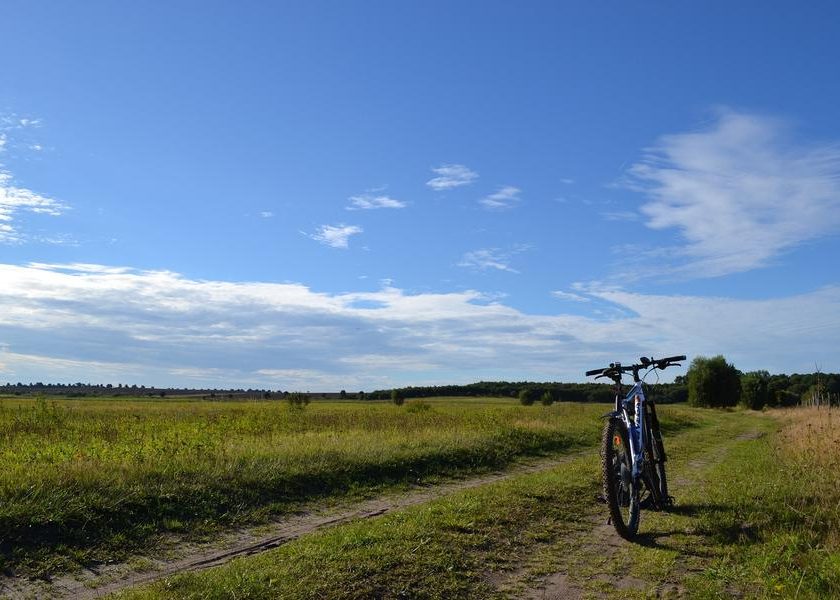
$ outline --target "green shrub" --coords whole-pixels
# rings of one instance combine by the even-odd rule
[[[737,405],[741,396],[741,387],[740,372],[721,355],[710,358],[699,356],[693,360],[687,374],[688,388],[688,401],[690,405],[701,407],[728,407]]]
[[[528,388],[524,388],[519,391],[518,397],[521,404],[525,406],[529,406],[534,404],[535,400],[535,393],[533,389]]]
[[[422,400],[415,400],[408,403],[406,410],[411,413],[421,413],[428,412],[432,408],[430,404]]]
[[[401,406],[404,404],[405,400],[401,393],[396,389],[391,390],[391,400],[393,404],[397,406]]]
[[[310,395],[300,392],[292,392],[286,396],[286,400],[290,407],[298,409],[302,409],[310,403]]]

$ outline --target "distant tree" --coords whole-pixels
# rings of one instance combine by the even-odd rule
[[[741,395],[740,402],[746,408],[755,410],[759,410],[768,404],[770,374],[766,371],[752,371],[741,376]]]
[[[401,393],[396,389],[392,389],[391,394],[391,402],[397,406],[402,406],[405,400]]]
[[[365,398],[365,392],[363,391],[359,391],[358,396],[358,397],[360,400],[364,400]]]
[[[346,400],[347,396],[347,392],[346,391],[342,389],[340,392],[340,399],[345,400]]]
[[[555,402],[554,396],[550,390],[546,390],[542,395],[540,401],[543,406],[549,406]]]
[[[690,405],[702,407],[720,407],[735,406],[739,402],[741,391],[740,372],[721,355],[710,358],[699,356],[693,360],[687,374],[688,388],[688,401]]]
[[[529,388],[523,388],[519,391],[518,396],[519,400],[522,405],[527,406],[533,405],[535,401],[535,393],[533,389]]]

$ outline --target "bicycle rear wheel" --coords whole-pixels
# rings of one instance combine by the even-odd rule
[[[631,539],[638,531],[640,512],[640,497],[639,482],[634,482],[632,475],[632,457],[626,425],[618,418],[612,417],[604,425],[602,441],[602,472],[605,498],[608,505],[612,523],[618,534],[626,539]]]
[[[673,500],[669,494],[665,469],[666,456],[659,423],[654,404],[650,402],[648,403],[649,417],[649,433],[648,437],[651,441],[650,446],[652,483],[656,486],[657,494],[657,509],[664,510],[672,506]]]

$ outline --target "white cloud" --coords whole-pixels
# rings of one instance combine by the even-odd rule
[[[261,211],[258,215],[262,218],[272,218],[276,215],[271,211]]]
[[[60,215],[66,210],[67,206],[51,198],[39,194],[31,190],[14,185],[12,175],[0,167],[0,243],[19,243],[26,240],[26,235],[20,231],[15,222],[21,212],[27,212],[55,216]]]
[[[701,277],[725,275],[765,266],[781,254],[805,242],[840,231],[840,145],[795,142],[784,122],[771,118],[732,111],[721,111],[712,125],[700,131],[662,136],[644,159],[629,169],[630,185],[646,194],[650,200],[641,209],[648,227],[655,229],[677,229],[683,244],[673,251],[681,259],[670,267],[672,271],[684,276]]]
[[[387,208],[398,209],[408,206],[405,202],[395,199],[385,195],[362,194],[349,197],[350,205],[345,208],[348,210],[366,210]]]
[[[583,380],[583,372],[615,360],[628,361],[642,355],[722,353],[744,371],[762,368],[775,372],[805,372],[818,360],[825,371],[840,372],[835,341],[840,335],[840,287],[833,286],[792,297],[750,300],[633,294],[619,290],[587,288],[583,293],[615,309],[606,319],[567,314],[542,315],[525,313],[476,292],[410,294],[392,287],[369,293],[322,294],[299,284],[192,280],[168,271],[148,271],[93,265],[42,265],[0,265],[0,362],[5,366],[1,378],[13,381],[92,381],[166,385],[254,386],[317,391],[386,388],[398,385],[496,380]]]
[[[478,174],[463,165],[457,164],[446,164],[431,170],[438,176],[426,182],[426,185],[437,191],[446,190],[471,184],[474,180],[478,178]]]
[[[24,242],[31,238],[21,231],[17,223],[21,213],[28,213],[56,216],[60,215],[69,208],[64,204],[52,198],[40,194],[30,189],[16,185],[12,173],[7,170],[4,164],[0,161],[0,243],[11,244]],[[13,115],[5,115],[0,117],[0,156],[5,152],[10,140],[8,133],[22,128],[39,126],[40,121],[26,118],[20,119]],[[26,145],[29,150],[42,150],[40,145]],[[41,241],[51,241],[59,238],[47,238]],[[13,148],[18,146],[12,143]]]
[[[606,220],[613,221],[617,221],[636,222],[640,220],[640,216],[639,213],[631,211],[610,211],[602,213],[602,215]]]
[[[577,293],[560,291],[552,291],[551,294],[556,297],[562,300],[566,300],[583,303],[590,302],[590,298]]]
[[[502,210],[510,208],[517,204],[521,201],[520,195],[521,189],[511,186],[503,186],[493,193],[483,198],[478,202],[486,208],[496,210]]]
[[[306,234],[311,238],[324,244],[336,248],[348,248],[350,236],[362,233],[363,228],[353,225],[348,225],[340,224],[338,225],[323,225],[319,227],[317,231],[311,234]]]
[[[492,269],[516,273],[520,272],[510,266],[511,259],[514,254],[518,253],[518,250],[511,251],[507,251],[496,248],[487,248],[468,252],[463,256],[458,266],[482,270],[488,270]]]

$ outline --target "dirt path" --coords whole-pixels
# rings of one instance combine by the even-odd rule
[[[432,500],[443,495],[485,485],[521,475],[549,470],[597,450],[590,449],[584,451],[553,458],[521,463],[506,470],[481,476],[413,489],[402,494],[391,494],[349,505],[287,517],[252,530],[245,530],[226,535],[209,545],[179,544],[170,553],[173,558],[155,558],[143,557],[132,562],[104,566],[68,576],[58,577],[49,582],[6,577],[0,579],[0,597],[15,600],[34,598],[70,598],[82,600],[102,597],[126,588],[148,583],[183,572],[199,571],[224,564],[236,558],[257,554],[277,547],[311,532],[360,519],[367,519]]]
[[[598,505],[599,509],[589,516],[587,526],[564,541],[564,546],[572,551],[561,563],[564,567],[554,572],[537,576],[529,576],[527,568],[511,575],[508,580],[500,585],[500,590],[512,596],[526,600],[579,600],[583,598],[625,596],[639,597],[643,595],[661,598],[687,598],[685,590],[678,583],[662,583],[651,593],[651,583],[626,574],[626,568],[617,572],[614,566],[620,552],[629,547],[631,543],[621,538],[607,521],[606,507]],[[682,475],[673,479],[670,486],[675,495],[695,484],[698,475],[723,461],[733,446],[729,444],[687,461],[681,470]],[[733,438],[734,443],[759,439],[763,434],[757,431],[747,431]],[[667,543],[669,535],[657,536],[657,543]],[[638,543],[646,545],[646,537],[643,532]],[[681,510],[678,503],[676,510]]]

